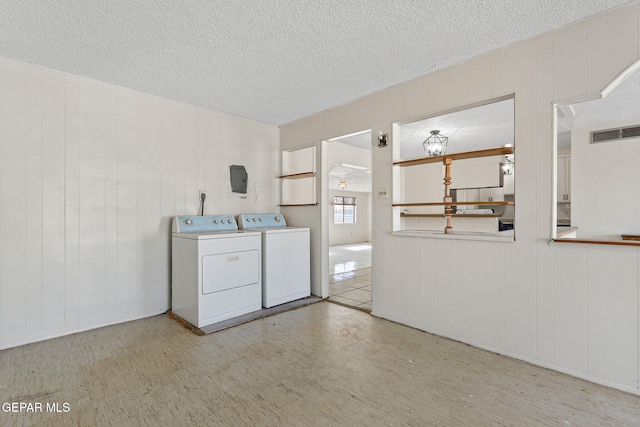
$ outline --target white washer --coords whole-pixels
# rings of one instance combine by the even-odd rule
[[[172,312],[197,327],[202,327],[261,309],[262,282],[261,265],[261,234],[257,232],[246,232],[237,229],[237,224],[233,216],[178,216],[173,219],[172,253]]]
[[[246,214],[238,216],[238,221],[240,229],[262,232],[262,269],[263,273],[262,306],[267,308],[310,296],[310,229],[299,227],[287,227],[284,217],[280,214]]]

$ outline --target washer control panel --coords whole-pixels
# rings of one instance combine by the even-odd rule
[[[239,229],[233,216],[229,215],[210,215],[208,216],[176,216],[173,220],[173,233],[185,233],[225,231],[231,231]]]
[[[282,228],[286,227],[286,222],[284,218],[281,214],[244,214],[238,216],[238,225],[240,229],[254,229],[277,228]]]

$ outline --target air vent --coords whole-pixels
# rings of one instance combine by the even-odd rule
[[[608,141],[619,140],[629,138],[636,138],[640,137],[640,126],[634,126],[636,127],[631,127],[608,130],[598,131],[591,133],[591,143],[599,143]]]

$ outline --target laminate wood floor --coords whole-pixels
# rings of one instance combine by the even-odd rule
[[[0,426],[54,425],[105,426],[524,426],[640,426],[640,397],[591,383],[370,316],[364,312],[325,302],[321,302],[205,336],[197,336],[164,315],[1,351],[0,356],[0,402],[32,402],[69,404],[69,413],[16,413],[0,412]]]

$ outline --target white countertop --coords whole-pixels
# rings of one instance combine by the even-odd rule
[[[462,232],[455,232],[452,234],[446,234],[442,231],[426,230],[404,230],[391,232],[395,236],[443,239],[466,240],[492,241],[509,242],[514,242],[514,230],[507,230],[500,232],[494,233],[472,232],[468,231]]]

